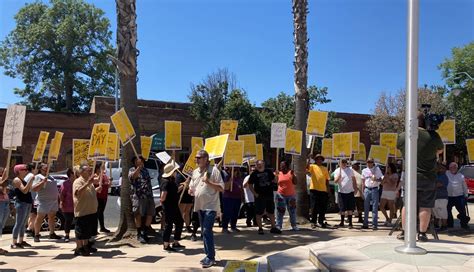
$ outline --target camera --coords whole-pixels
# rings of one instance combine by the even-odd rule
[[[444,115],[431,113],[430,114],[431,104],[422,104],[421,107],[425,116],[425,123],[426,129],[430,131],[434,131],[438,129],[440,124],[444,121]]]

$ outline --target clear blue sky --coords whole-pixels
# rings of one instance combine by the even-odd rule
[[[247,91],[251,101],[257,105],[282,91],[293,95],[293,60],[294,56],[291,0],[137,0],[138,46],[140,54],[138,61],[139,77],[138,98],[187,102],[191,83],[198,83],[209,73],[225,67],[236,75],[239,86]],[[394,93],[405,86],[406,70],[406,32],[407,0],[310,0],[308,20],[309,52],[309,85],[328,86],[331,103],[317,108],[344,112],[369,113],[373,110],[375,102],[382,91]],[[443,84],[438,64],[451,55],[451,48],[462,46],[474,40],[474,0],[420,0],[419,85]],[[4,38],[14,27],[13,16],[26,1],[14,0],[2,0],[0,8],[0,40]],[[6,77],[0,68],[0,107],[5,107],[5,103],[14,103],[21,100],[13,94],[13,87],[22,86],[21,80]],[[116,23],[115,0],[88,0],[104,11],[111,22],[114,44]]]

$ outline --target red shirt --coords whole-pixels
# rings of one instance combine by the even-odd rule
[[[285,175],[284,173],[280,171],[278,177],[278,193],[284,196],[294,196],[295,194],[295,190],[293,182],[293,178],[292,171],[288,171]]]
[[[72,183],[69,179],[65,181],[64,181],[60,188],[60,199],[62,202],[62,212],[73,213],[74,211]]]
[[[108,175],[103,174],[102,179],[102,189],[101,191],[96,193],[97,197],[97,199],[107,199],[108,195],[108,190],[110,186],[110,182],[108,177],[106,176]],[[98,187],[99,185],[94,184],[94,187]]]

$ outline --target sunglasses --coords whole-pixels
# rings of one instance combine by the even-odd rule
[[[374,161],[369,161],[366,163],[374,163]]]

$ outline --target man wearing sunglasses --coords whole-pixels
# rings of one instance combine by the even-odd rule
[[[378,226],[378,218],[379,196],[379,186],[383,176],[382,172],[379,167],[374,164],[374,158],[367,158],[367,166],[362,172],[363,183],[364,203],[364,219],[362,229],[368,229],[368,218],[371,201],[372,203],[372,226],[373,230],[377,230]]]

